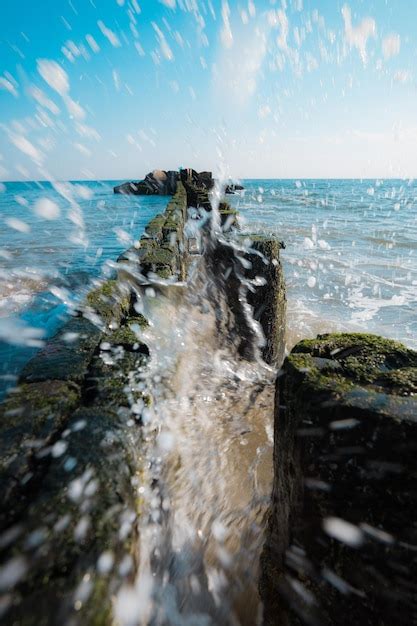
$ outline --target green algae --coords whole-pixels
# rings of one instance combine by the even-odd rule
[[[170,248],[162,247],[152,249],[144,256],[142,260],[142,264],[147,265],[166,265],[171,267],[175,267],[176,260],[175,255]]]
[[[150,325],[143,315],[139,314],[137,316],[128,318],[124,324],[107,335],[103,337],[103,340],[115,345],[130,346],[141,343],[137,331],[141,329],[144,329]]]
[[[407,348],[401,343],[375,335],[356,333],[333,333],[335,334],[320,335],[315,339],[304,340],[295,346],[293,353],[308,353],[312,356],[335,360],[340,363],[344,377],[357,384],[373,384],[381,386],[389,393],[398,393],[403,389],[405,393],[412,393],[414,389],[413,369],[417,367],[417,353]],[[404,370],[402,374],[393,374],[397,370]]]
[[[163,214],[159,214],[153,218],[148,224],[145,229],[145,232],[151,237],[158,238],[162,236],[162,227],[166,218]]]
[[[406,395],[417,394],[417,367],[405,367],[382,374],[375,380],[375,384],[384,388],[388,388],[392,389],[392,392],[401,395]]]
[[[101,330],[93,323],[82,317],[74,317],[69,320],[52,339],[48,340],[46,344],[24,367],[21,374],[20,380],[26,382],[37,382],[49,380],[68,380],[80,383],[84,377],[86,373],[93,354],[100,341],[102,334]]]
[[[340,396],[346,392],[354,388],[353,382],[346,379],[344,375],[334,370],[331,366],[318,368],[313,357],[308,353],[302,353],[292,352],[286,359],[285,364],[290,376],[294,376],[294,380],[300,380],[300,374],[305,393],[313,399],[324,394],[332,393]]]
[[[112,321],[119,322],[125,314],[129,313],[130,305],[130,292],[123,288],[119,281],[115,280],[107,280],[87,294],[86,301],[86,305],[92,309],[103,321],[106,326],[109,326]]]

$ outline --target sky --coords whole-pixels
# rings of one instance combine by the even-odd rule
[[[409,0],[266,0],[237,2],[216,0],[3,0],[0,30],[0,180],[139,179],[155,168],[168,169],[189,166],[236,178],[417,178],[417,3]]]

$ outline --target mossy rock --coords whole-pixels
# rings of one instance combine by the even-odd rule
[[[238,218],[239,212],[235,209],[231,208],[228,202],[220,202],[219,207],[219,212],[221,225],[224,230],[230,230],[232,227],[237,228],[239,227]]]
[[[138,331],[142,330],[149,326],[149,323],[143,315],[139,314],[137,316],[129,318],[121,327],[102,337],[104,342],[108,342],[113,345],[120,345],[127,349],[131,350],[134,346],[138,344],[138,350],[140,345],[144,346],[138,335]]]
[[[85,376],[93,354],[101,340],[102,332],[95,324],[82,317],[76,317],[69,320],[52,339],[48,340],[46,344],[24,367],[20,377],[20,382],[37,382],[51,380],[71,381],[80,383]]]
[[[140,434],[136,426],[128,432],[114,411],[96,406],[77,410],[68,424],[68,434],[62,441],[68,444],[65,452],[58,457],[52,457],[39,492],[29,503],[20,521],[21,533],[12,545],[6,549],[5,562],[17,554],[23,554],[27,568],[22,578],[13,588],[13,602],[3,619],[5,624],[23,624],[30,625],[70,623],[79,626],[112,625],[111,599],[127,578],[119,572],[119,565],[124,557],[133,555],[137,549],[136,500],[132,479],[140,470]],[[110,570],[103,572],[96,565],[102,553],[113,555]],[[128,522],[130,526],[121,534],[121,528]]]
[[[414,552],[408,548],[417,544],[417,530],[412,513],[417,507],[417,439],[416,352],[397,342],[370,334],[335,333],[299,342],[285,361],[277,383],[274,435],[274,481],[271,517],[263,558],[262,590],[266,625],[310,623],[349,625],[353,623],[390,625],[394,623],[412,623],[415,616],[413,600],[416,590],[417,566]],[[314,599],[307,607],[299,589],[307,589]],[[347,593],[350,588],[361,593]]]
[[[254,287],[248,291],[247,297],[248,303],[252,306],[254,319],[260,323],[265,339],[265,344],[262,350],[263,357],[266,362],[280,367],[283,361],[285,346],[284,342],[286,307],[286,291],[283,270],[280,260],[280,243],[277,239],[269,237],[260,237],[252,241],[238,237],[238,242],[245,244],[245,259],[250,262],[250,267],[245,269],[245,277],[254,283]],[[258,284],[259,279],[263,279],[263,284]]]
[[[165,217],[163,214],[159,214],[153,218],[148,224],[145,229],[148,236],[153,238],[158,239],[162,237],[162,228],[165,221]]]
[[[258,249],[258,246],[267,245],[265,246],[272,245],[266,242],[272,242],[275,247],[277,244],[279,249],[285,249],[286,245],[285,245],[284,241],[276,239],[276,238],[269,235],[265,235],[258,233],[246,233],[242,234],[238,234],[237,237],[238,241],[248,248]]]
[[[125,315],[129,312],[131,297],[130,292],[123,283],[117,280],[107,280],[88,293],[86,299],[86,314],[93,313],[93,320],[102,323],[106,329],[112,324],[118,325]]]
[[[334,333],[336,334],[319,335],[317,339],[305,340],[301,342],[294,348],[293,353],[308,353],[315,357],[330,359],[337,361],[341,366],[343,375],[354,383],[382,385],[387,393],[394,392],[412,393],[415,389],[415,374],[414,370],[417,366],[417,353],[398,342],[371,334],[351,333]]]
[[[143,397],[143,391],[132,391],[131,380],[138,378],[146,365],[148,360],[148,354],[143,350],[131,351],[125,350],[115,354],[107,352],[94,358],[89,375],[86,381],[86,394],[90,404],[99,404],[116,410],[120,407],[129,407]]]
[[[177,261],[178,259],[177,252],[167,247],[159,247],[148,251],[142,260],[142,272],[146,275],[151,272],[163,278],[168,278],[175,274],[177,267]]]
[[[0,530],[8,525],[27,506],[27,498],[31,496],[46,468],[42,454],[39,458],[37,454],[54,443],[65,428],[70,415],[81,401],[81,390],[76,384],[53,380],[42,382],[23,384],[8,396],[0,408],[0,496],[3,507],[0,516]]]

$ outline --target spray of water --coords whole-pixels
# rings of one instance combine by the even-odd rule
[[[196,259],[187,288],[173,286],[157,297],[153,289],[145,291],[141,301],[151,325],[144,337],[152,355],[147,374],[147,386],[153,397],[152,409],[146,409],[143,418],[146,437],[146,478],[140,489],[143,505],[140,527],[140,566],[134,586],[121,589],[115,608],[117,618],[125,625],[140,623],[183,625],[188,624],[256,624],[262,615],[257,589],[259,560],[272,473],[272,432],[274,371],[261,361],[258,352],[259,332],[248,311],[244,296],[244,284],[234,285],[239,274],[236,270],[240,263],[233,247],[210,237],[205,240],[207,254]],[[237,307],[230,307],[230,291],[237,287]],[[235,327],[244,324],[247,329],[246,335],[236,335]],[[218,264],[222,252],[226,265]]]

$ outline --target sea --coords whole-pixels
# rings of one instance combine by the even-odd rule
[[[287,351],[302,338],[333,331],[371,332],[398,340],[413,348],[417,348],[417,182],[410,180],[242,180],[244,190],[227,198],[239,211],[242,232],[272,234],[286,244],[281,254],[287,285]],[[138,239],[150,219],[166,207],[167,197],[142,197],[115,195],[112,187],[122,181],[74,181],[63,183],[39,182],[0,182],[0,396],[15,385],[20,370],[47,338],[53,335],[97,279],[112,275],[117,256]]]

